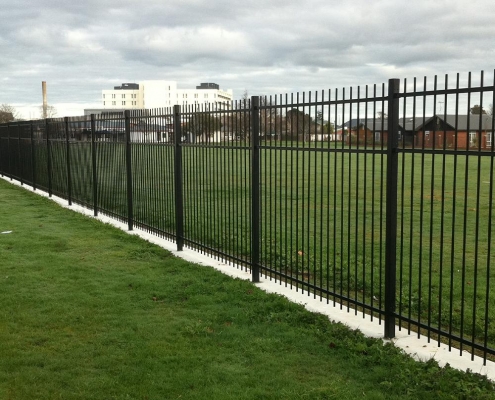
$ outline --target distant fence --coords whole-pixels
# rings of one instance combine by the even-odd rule
[[[179,250],[186,246],[250,270],[253,282],[264,276],[325,301],[383,321],[385,337],[395,337],[395,325],[457,348],[485,358],[495,356],[495,294],[492,288],[493,268],[494,115],[483,113],[495,99],[494,85],[484,86],[482,73],[479,85],[473,88],[470,73],[467,82],[461,86],[459,75],[452,86],[446,77],[440,88],[436,77],[430,89],[427,82],[390,80],[389,84],[355,89],[260,97],[233,103],[229,109],[208,110],[204,106],[132,111],[115,116],[97,115],[0,124],[0,174],[64,198],[120,220],[176,242]]]

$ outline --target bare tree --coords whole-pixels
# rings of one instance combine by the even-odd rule
[[[14,121],[19,119],[19,115],[15,108],[12,106],[8,104],[1,104],[0,107],[0,123],[5,123]]]
[[[53,118],[57,117],[57,111],[55,107],[50,105],[48,105],[46,111],[46,118]],[[43,106],[40,106],[40,118],[43,118]]]
[[[303,112],[295,108],[292,108],[286,112],[286,118],[288,130],[288,134],[291,139],[300,140],[304,141],[309,140],[310,129],[312,128],[313,120],[310,115]]]
[[[247,90],[245,90],[240,100],[235,102],[233,111],[226,120],[226,127],[227,131],[242,140],[246,139],[249,135],[250,130],[251,122],[250,98]]]
[[[264,96],[260,98],[260,106],[267,107],[260,111],[261,132],[265,137],[270,138],[276,136],[277,119],[279,115],[277,108],[273,106],[276,104],[276,100],[269,97]]]
[[[241,101],[246,102],[248,101],[250,97],[249,96],[248,91],[249,90],[245,89],[241,98]]]
[[[188,132],[196,138],[203,137],[207,140],[212,135],[219,130],[222,126],[221,120],[217,117],[207,113],[195,113],[190,117],[189,121],[185,124],[184,131]]]

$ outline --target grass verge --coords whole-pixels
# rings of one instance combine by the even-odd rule
[[[5,399],[281,399],[318,399],[471,398],[488,399],[494,396],[494,386],[483,377],[437,366],[435,362],[417,363],[396,348],[329,321],[325,316],[311,313],[279,296],[267,294],[247,282],[229,278],[211,269],[191,264],[173,257],[169,252],[108,226],[61,208],[47,200],[0,181],[0,232],[13,231],[0,237],[0,398]]]

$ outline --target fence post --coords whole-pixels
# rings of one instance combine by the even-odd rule
[[[95,127],[95,114],[91,114],[91,135],[92,163],[93,197],[93,209],[95,218],[98,214],[98,202],[97,197],[98,193],[97,188],[97,169],[96,158]]]
[[[2,152],[2,136],[0,136],[0,176],[3,177],[4,175],[4,164]],[[8,134],[8,129],[7,132]]]
[[[133,204],[132,181],[132,150],[131,145],[130,122],[130,110],[124,110],[125,127],[126,147],[126,158],[127,192],[128,230],[131,231],[133,230]]]
[[[35,149],[34,134],[33,121],[30,121],[30,132],[31,150],[31,154],[32,174],[32,183],[33,191],[37,190],[36,189],[36,167],[35,162],[36,164],[35,157]]]
[[[182,156],[181,139],[182,135],[181,128],[181,110],[180,105],[174,105],[173,123],[174,145],[174,180],[175,202],[176,232],[177,250],[182,252],[184,241],[184,226],[183,203],[182,169]]]
[[[397,234],[397,220],[398,166],[398,135],[399,113],[399,98],[395,95],[399,93],[399,87],[400,83],[399,79],[390,79],[388,90],[388,127],[387,150],[386,216],[386,246],[385,269],[385,313],[384,334],[385,338],[395,338],[396,288],[396,256]]]
[[[4,177],[5,169],[6,168],[4,159],[3,154],[7,153],[4,151],[2,155],[2,138],[0,135],[0,176]],[[3,139],[7,139],[7,143],[8,143],[9,127],[7,124],[7,137]]]
[[[23,173],[24,175],[23,166],[21,151],[21,130],[20,123],[17,123],[18,124],[16,124],[18,136],[17,134],[18,146],[18,155],[17,166],[20,183],[23,187],[24,183]]]
[[[8,160],[7,166],[8,170],[8,174],[5,174],[10,178],[11,182],[13,178],[12,179],[11,156],[11,139],[10,141],[11,133],[11,125],[9,122],[7,125],[7,135],[8,133],[7,140],[7,145],[8,149],[7,154],[7,162]]]
[[[65,125],[66,147],[66,157],[67,179],[67,185],[68,205],[72,205],[72,189],[71,191],[72,185],[71,178],[70,157],[69,135],[69,118],[65,116],[64,121]]]
[[[252,96],[251,99],[251,181],[251,240],[251,262],[252,282],[259,282],[260,276],[260,270],[259,266],[260,258],[260,175],[259,122],[259,110],[260,102],[258,96]]]
[[[51,158],[51,154],[49,136],[49,120],[45,118],[45,128],[46,138],[47,154],[47,158],[48,180],[48,192],[50,198],[52,195],[52,171]]]

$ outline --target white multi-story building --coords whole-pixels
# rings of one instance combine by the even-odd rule
[[[151,80],[137,83],[124,83],[120,86],[116,86],[113,90],[102,90],[102,101],[103,109],[108,110],[139,109],[150,109],[166,107],[171,107],[175,105],[198,107],[202,105],[210,107],[212,109],[223,109],[230,108],[230,103],[234,97],[231,88],[226,91],[220,89],[218,84],[212,83],[202,83],[194,89],[178,89],[176,81],[167,81]]]

